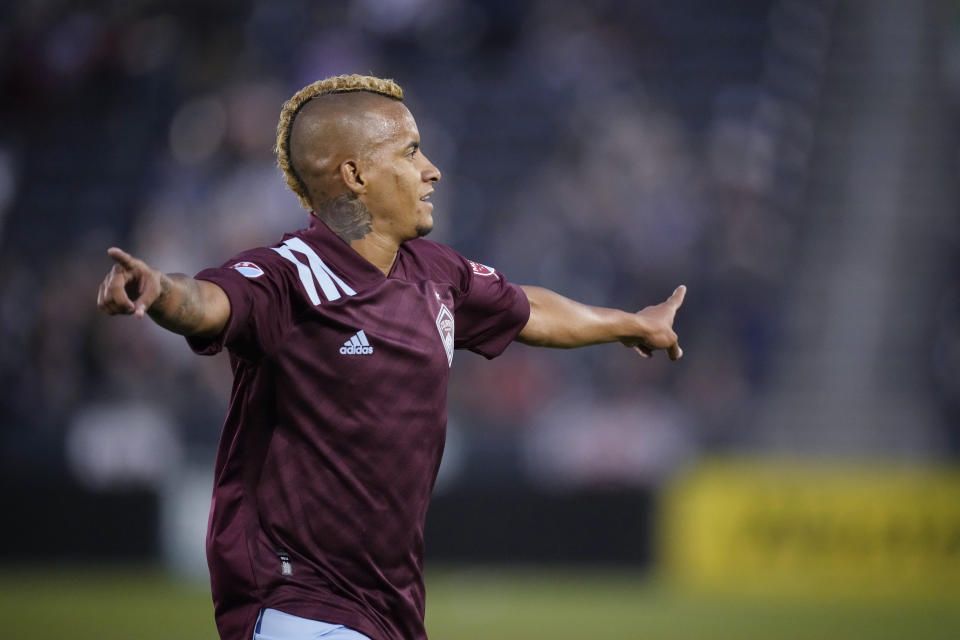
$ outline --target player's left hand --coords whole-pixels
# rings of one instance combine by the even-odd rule
[[[680,285],[669,298],[662,303],[644,308],[635,314],[642,328],[638,335],[621,338],[621,343],[636,350],[641,356],[647,358],[651,357],[654,351],[664,349],[671,360],[676,360],[683,356],[683,352],[678,343],[678,337],[672,328],[676,313],[682,304],[686,293],[686,286]]]
[[[99,286],[97,300],[98,309],[110,315],[124,314],[128,315],[132,314],[142,319],[151,306],[162,293],[162,274],[157,270],[150,267],[143,261],[134,257],[117,247],[110,247],[107,254],[114,260],[114,264]]]

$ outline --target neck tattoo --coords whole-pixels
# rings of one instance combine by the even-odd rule
[[[362,239],[372,231],[372,215],[363,203],[352,193],[347,193],[327,201],[314,213],[339,237],[348,244],[353,240]]]

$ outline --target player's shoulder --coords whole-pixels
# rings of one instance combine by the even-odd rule
[[[421,263],[431,268],[439,270],[448,274],[465,285],[474,277],[499,279],[500,277],[495,269],[479,262],[467,258],[451,247],[420,237],[405,244],[409,251]]]
[[[428,275],[443,275],[454,281],[462,281],[468,273],[468,261],[458,252],[449,246],[424,238],[418,238],[404,243],[403,249],[408,255],[411,261],[417,265]]]
[[[247,278],[254,279],[265,276],[269,278],[286,277],[291,270],[291,266],[279,250],[292,234],[286,234],[280,240],[270,245],[255,247],[244,250],[236,254],[222,264],[222,268],[235,270]]]
[[[410,253],[420,259],[438,262],[462,263],[465,259],[457,251],[450,247],[435,241],[424,238],[417,238],[404,243],[404,248]]]

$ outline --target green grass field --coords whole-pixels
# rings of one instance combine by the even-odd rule
[[[960,597],[952,593],[941,599],[917,601],[837,599],[797,601],[770,597],[698,596],[680,592],[635,574],[597,571],[512,569],[504,570],[446,568],[428,575],[428,627],[432,640],[514,639],[521,640],[605,639],[729,640],[960,639]],[[178,582],[157,571],[137,569],[0,570],[0,627],[3,637],[15,640],[216,640],[210,600],[206,585]]]

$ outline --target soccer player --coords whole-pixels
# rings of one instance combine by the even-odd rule
[[[310,214],[308,227],[286,235],[275,245],[242,252],[218,268],[203,270],[195,277],[162,273],[115,247],[107,251],[115,263],[99,287],[98,307],[108,314],[148,315],[164,328],[183,335],[198,354],[228,350],[235,382],[218,449],[207,548],[217,626],[223,640],[298,640],[305,638],[408,640],[425,639],[422,564],[425,515],[444,446],[448,373],[457,347],[494,358],[515,340],[532,345],[567,348],[618,341],[647,357],[661,348],[674,360],[682,355],[672,323],[686,291],[681,285],[666,301],[634,313],[582,305],[543,288],[514,285],[494,269],[466,259],[449,248],[422,238],[433,226],[431,195],[442,174],[421,151],[418,128],[395,82],[355,74],[318,81],[297,92],[282,108],[276,150],[286,181]]]

